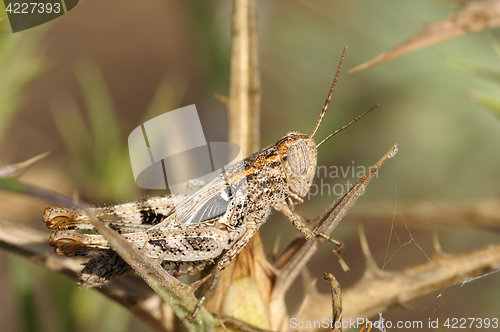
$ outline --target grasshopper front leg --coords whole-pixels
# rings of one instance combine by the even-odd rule
[[[283,201],[273,206],[273,208],[280,212],[284,214],[287,218],[294,226],[305,238],[307,240],[309,240],[316,237],[320,237],[336,245],[341,249],[345,246],[340,242],[333,239],[328,235],[323,233],[315,233],[306,225],[302,222],[296,212],[291,210],[289,206]]]

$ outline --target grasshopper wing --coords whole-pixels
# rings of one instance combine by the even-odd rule
[[[176,212],[178,220],[180,224],[192,224],[208,222],[218,219],[227,212],[229,206],[233,195],[230,184],[221,176],[218,176],[213,180],[197,192],[180,202],[176,207]]]

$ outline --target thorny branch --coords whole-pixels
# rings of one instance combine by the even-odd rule
[[[428,24],[426,28],[420,33],[405,41],[394,48],[381,54],[374,58],[350,70],[349,73],[357,72],[376,65],[402,56],[430,46],[446,40],[472,32],[477,32],[498,27],[500,24],[500,0],[487,0],[483,1],[467,1],[465,5],[459,10],[446,19]]]
[[[334,328],[333,332],[342,332],[342,317],[343,313],[342,298],[342,294],[339,283],[332,274],[325,273],[324,276],[325,281],[329,282],[330,286],[331,296],[331,301],[333,309],[332,318]]]
[[[374,265],[364,234],[361,232],[362,245],[367,261],[367,266],[363,278],[350,288],[344,291],[343,298],[343,318],[347,320],[351,318],[372,317],[379,312],[385,312],[390,306],[404,305],[422,296],[455,284],[465,284],[477,277],[493,271],[497,271],[500,265],[500,244],[491,244],[471,252],[451,255],[443,253],[438,242],[435,243],[435,255],[426,262],[409,267],[397,272],[383,271]],[[330,315],[329,305],[332,297],[322,294],[316,294],[311,303],[311,307],[301,316],[300,320],[317,320]]]

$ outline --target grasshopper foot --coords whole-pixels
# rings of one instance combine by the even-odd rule
[[[186,319],[189,323],[193,323],[194,322],[197,315],[202,306],[204,301],[205,301],[206,297],[203,295],[198,301],[193,312],[191,316],[186,317]]]

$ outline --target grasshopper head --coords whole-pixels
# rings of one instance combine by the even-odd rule
[[[283,166],[288,182],[288,189],[300,197],[304,197],[312,184],[316,170],[317,162],[317,151],[318,147],[337,134],[370,112],[379,105],[376,105],[361,114],[343,126],[333,132],[320,142],[317,145],[313,139],[320,125],[328,107],[338,79],[347,47],[347,45],[344,50],[332,84],[329,91],[327,98],[311,135],[304,134],[294,131],[289,132],[279,140],[276,144],[281,162]]]
[[[288,189],[292,192],[301,197],[305,196],[311,185],[315,174],[317,162],[317,151],[316,144],[310,136],[294,131],[292,131],[283,136],[276,144],[280,159],[287,178],[288,185]]]

